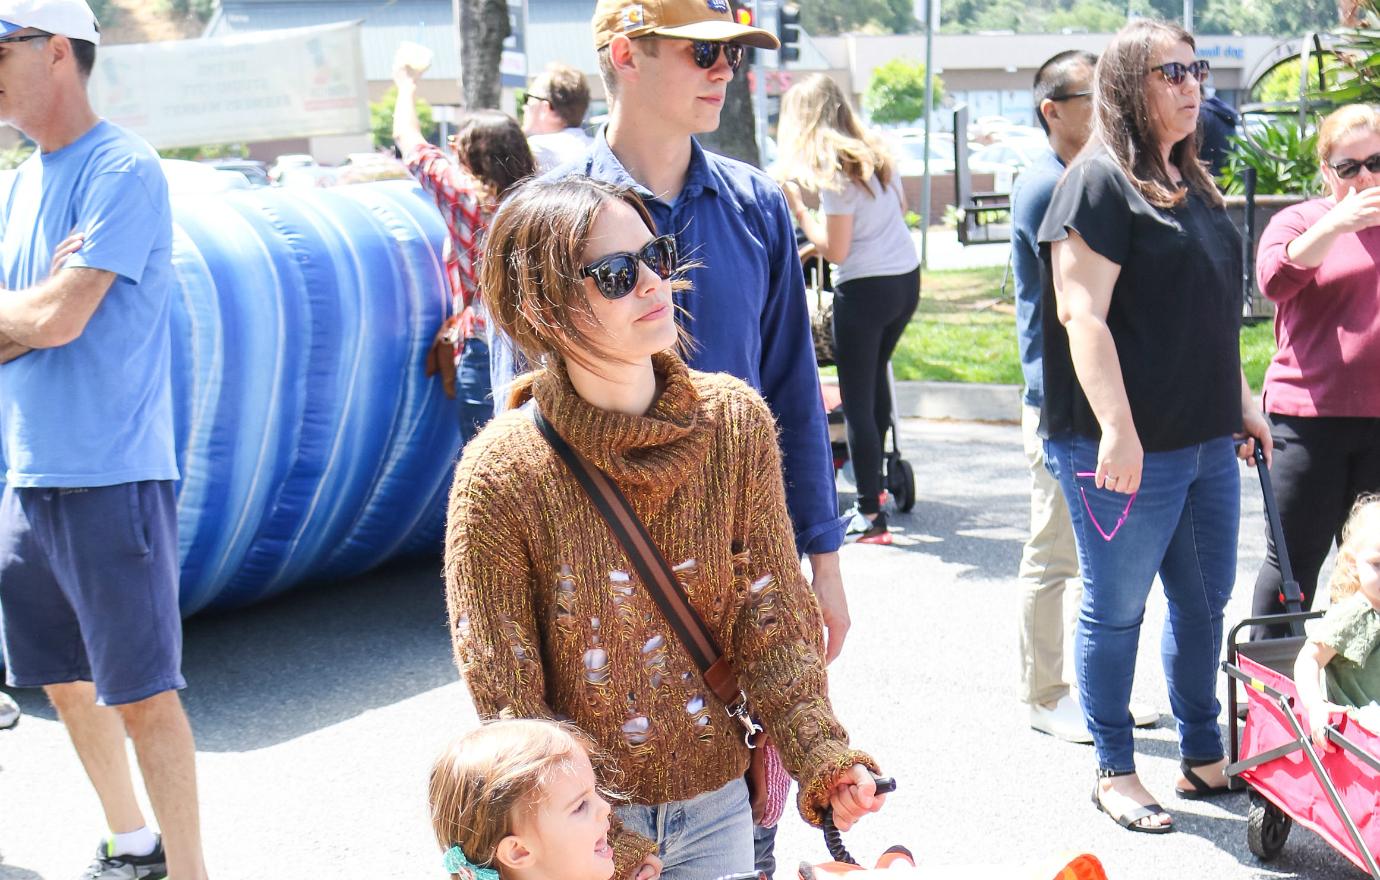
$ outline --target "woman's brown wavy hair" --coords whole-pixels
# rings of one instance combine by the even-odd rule
[[[653,220],[635,191],[578,175],[552,181],[536,179],[521,186],[504,202],[487,229],[479,279],[483,300],[491,319],[504,331],[535,367],[545,356],[573,361],[597,374],[600,364],[625,362],[625,355],[606,346],[590,332],[599,325],[585,293],[583,277],[584,251],[597,216],[608,204],[619,201],[631,207],[653,235],[658,234]],[[680,276],[671,282],[674,290],[689,289],[690,283]],[[526,383],[514,383],[515,398]],[[681,270],[691,267],[682,261]]]
[[[1094,129],[1088,146],[1102,145],[1134,186],[1149,203],[1162,209],[1180,204],[1187,194],[1170,180],[1167,169],[1162,166],[1150,116],[1147,82],[1151,74],[1150,67],[1156,52],[1177,43],[1183,43],[1196,50],[1194,38],[1178,24],[1148,19],[1138,19],[1121,28],[1101,55],[1094,74]],[[1204,164],[1198,160],[1199,137],[1196,131],[1174,145],[1169,159],[1179,170],[1188,186],[1210,204],[1220,207],[1222,199]]]
[[[457,132],[448,140],[458,160],[488,191],[488,203],[500,202],[511,188],[536,173],[536,164],[525,136],[517,122],[507,114],[497,110],[486,109],[467,112],[459,120]]]

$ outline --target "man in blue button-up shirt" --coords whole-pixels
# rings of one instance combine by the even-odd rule
[[[598,4],[593,22],[602,78],[612,107],[608,124],[584,159],[551,171],[551,176],[583,174],[636,189],[661,230],[675,233],[681,255],[701,265],[688,273],[694,290],[679,296],[683,322],[694,343],[688,361],[697,370],[726,372],[742,378],[762,393],[778,420],[788,503],[799,551],[810,558],[813,584],[827,628],[827,656],[831,661],[841,649],[850,622],[836,553],[844,538],[834,484],[834,472],[811,337],[801,268],[788,206],[777,184],[750,165],[703,151],[692,135],[717,130],[727,84],[732,79],[742,43],[775,47],[775,36],[715,14],[713,3],[674,4],[675,11],[699,6],[698,20],[654,22],[654,9],[607,1]],[[495,345],[495,398],[501,398],[512,371],[503,367],[503,345]]]

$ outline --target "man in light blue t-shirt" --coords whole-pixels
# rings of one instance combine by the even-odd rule
[[[44,688],[69,732],[103,808],[112,836],[102,839],[87,878],[205,878],[197,804],[194,742],[180,699],[181,625],[179,611],[170,335],[172,223],[166,184],[157,155],[146,143],[94,115],[85,91],[100,31],[84,0],[0,0],[0,119],[27,134],[39,147],[0,191],[0,443],[6,468],[0,507],[0,600],[8,685]],[[133,740],[163,838],[148,829],[136,798],[125,753],[125,734]]]

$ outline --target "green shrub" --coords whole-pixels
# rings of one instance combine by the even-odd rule
[[[1257,177],[1256,190],[1257,195],[1316,193],[1321,187],[1320,171],[1316,155],[1316,131],[1304,131],[1295,117],[1278,117],[1270,126],[1250,135],[1233,137],[1234,146],[1220,178],[1226,193],[1239,195],[1245,192],[1244,174],[1248,168],[1255,169]]]

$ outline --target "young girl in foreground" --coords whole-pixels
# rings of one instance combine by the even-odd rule
[[[1327,741],[1326,730],[1329,714],[1351,708],[1364,708],[1380,701],[1380,621],[1380,495],[1367,495],[1358,499],[1346,523],[1330,583],[1330,606],[1324,618],[1308,622],[1306,642],[1295,663],[1295,678],[1300,700],[1307,712],[1316,746],[1328,752],[1335,748]],[[1320,679],[1326,670],[1325,693]]]
[[[610,806],[599,793],[588,752],[589,741],[575,729],[551,722],[516,719],[489,723],[453,742],[432,769],[429,787],[430,812],[446,871],[455,880],[566,880],[609,880],[615,867],[609,842]]]

